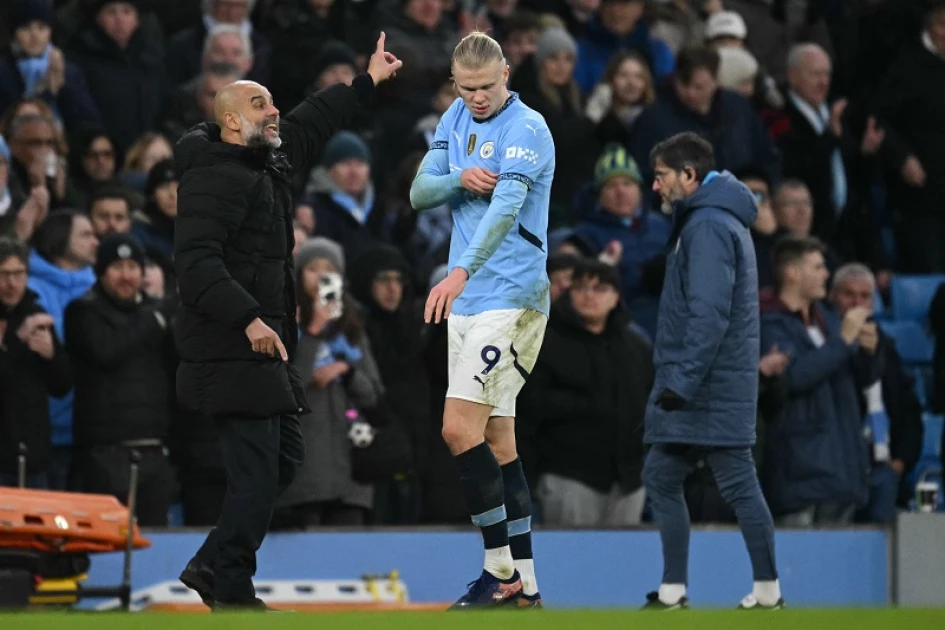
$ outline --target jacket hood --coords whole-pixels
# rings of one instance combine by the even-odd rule
[[[209,166],[221,160],[239,160],[263,165],[271,151],[263,148],[252,148],[233,144],[222,141],[219,126],[215,123],[199,123],[189,130],[178,142],[174,149],[175,163],[181,175],[189,169],[201,166]]]
[[[720,172],[712,171],[707,175],[705,180],[693,194],[677,203],[675,211],[678,220],[683,220],[700,208],[717,208],[727,212],[738,218],[741,223],[747,227],[753,225],[757,217],[757,208],[755,200],[748,188],[727,171]]]
[[[30,254],[29,263],[29,275],[56,287],[62,291],[67,292],[78,290],[84,293],[96,280],[93,268],[89,266],[78,270],[67,270],[61,269],[45,259],[33,250]]]
[[[374,308],[375,303],[371,293],[371,286],[376,275],[381,271],[396,270],[404,274],[405,281],[409,280],[410,274],[410,267],[403,255],[397,248],[389,245],[382,245],[366,251],[353,262],[348,276],[353,297],[361,303],[370,308]],[[406,289],[403,304],[408,302]]]

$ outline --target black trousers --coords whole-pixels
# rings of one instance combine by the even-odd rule
[[[135,447],[140,455],[138,470],[138,488],[136,502],[136,514],[138,525],[142,527],[166,527],[168,523],[168,511],[176,493],[176,478],[164,447]],[[126,505],[130,486],[130,455],[132,448],[122,445],[103,445],[88,448],[77,453],[74,469],[84,491],[89,493],[113,495]]]
[[[218,418],[217,422],[227,479],[227,487],[219,520],[196,555],[196,559],[214,569],[214,597],[218,602],[243,602],[256,597],[252,579],[256,570],[256,554],[268,530],[277,498],[293,481],[304,456],[304,447],[298,418],[293,415],[264,419]]]

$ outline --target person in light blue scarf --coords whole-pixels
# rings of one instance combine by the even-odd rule
[[[0,112],[4,111],[23,98],[40,98],[47,102],[57,117],[68,128],[77,126],[82,122],[100,122],[100,114],[88,91],[82,72],[74,65],[66,61],[62,51],[53,45],[51,39],[54,16],[51,0],[13,0],[10,17],[10,24],[13,35],[10,55],[0,60]]]

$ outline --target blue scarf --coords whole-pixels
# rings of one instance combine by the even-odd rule
[[[331,196],[332,200],[346,210],[360,225],[364,225],[370,215],[373,208],[374,198],[374,189],[373,185],[369,183],[363,195],[363,202],[352,196],[340,191],[332,192]]]
[[[29,98],[37,95],[36,90],[39,84],[45,76],[48,70],[52,45],[48,45],[40,57],[28,57],[24,56],[16,58],[16,63],[20,74],[23,79],[25,88],[23,94],[23,98]]]

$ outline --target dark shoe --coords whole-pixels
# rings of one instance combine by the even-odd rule
[[[685,609],[689,607],[688,597],[684,596],[674,604],[667,604],[661,601],[657,591],[654,591],[647,594],[647,602],[642,608],[642,610],[676,610]]]
[[[782,596],[773,606],[765,606],[759,603],[757,599],[752,594],[748,594],[740,603],[737,608],[737,610],[780,610],[786,607],[785,601]]]
[[[214,605],[213,588],[214,582],[214,574],[212,568],[194,557],[187,565],[180,575],[179,580],[187,587],[197,592],[204,604],[212,608]]]
[[[522,589],[522,585],[519,572],[515,571],[509,580],[501,580],[484,569],[479,578],[468,585],[468,592],[464,595],[451,606],[450,610],[503,606],[510,603],[514,604]]]
[[[285,611],[275,609],[270,607],[257,597],[250,600],[234,602],[214,601],[212,607],[214,612],[242,611],[251,612],[265,612],[280,613]]]

